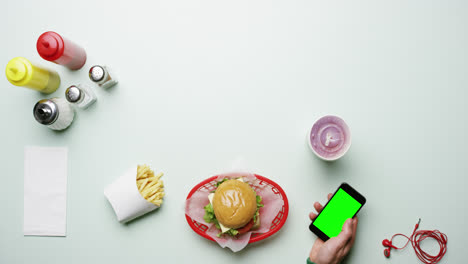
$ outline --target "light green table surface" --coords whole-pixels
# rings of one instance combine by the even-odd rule
[[[308,229],[308,215],[315,200],[321,201],[344,180],[366,195],[368,202],[360,213],[357,241],[346,263],[419,263],[412,249],[392,253],[391,260],[384,259],[381,241],[398,232],[410,234],[418,218],[422,218],[421,229],[438,229],[449,235],[448,253],[440,263],[465,263],[467,205],[468,135],[468,2],[463,0],[377,1],[139,1],[4,1],[0,8],[0,61],[4,66],[12,57],[21,56],[58,71],[62,78],[61,89],[49,96],[11,85],[3,75],[0,82],[2,96],[1,111],[0,263],[304,263],[315,237]],[[237,255],[191,232],[184,218],[184,200],[191,188],[202,180],[225,170],[238,157],[242,157],[256,173],[269,177],[284,187],[290,202],[290,213],[286,225],[274,238],[251,245]],[[69,147],[67,238],[23,237],[23,154],[26,145]],[[147,163],[164,172],[167,195],[162,208],[127,225],[118,224],[102,190],[134,163]],[[116,88],[106,91],[97,88],[98,103],[87,110],[78,112],[74,124],[65,132],[57,133],[37,124],[32,117],[33,104],[42,97],[63,96],[65,88],[71,84],[88,83],[87,71],[93,64],[106,64],[112,68],[120,82]],[[305,136],[315,119],[325,114],[339,114],[352,129],[353,143],[347,155],[337,162],[327,163],[316,158],[306,145]],[[89,58],[83,70],[74,72],[40,59],[35,47],[37,37],[46,30],[54,30],[85,47]],[[424,247],[435,253],[434,243],[428,241]]]

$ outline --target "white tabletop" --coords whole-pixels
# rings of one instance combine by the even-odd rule
[[[0,108],[2,115],[0,166],[3,181],[0,185],[0,263],[276,263],[304,263],[315,237],[308,229],[308,215],[315,200],[321,201],[342,182],[347,182],[367,197],[367,203],[360,213],[357,240],[346,263],[419,263],[411,247],[392,254],[390,261],[384,258],[381,241],[395,233],[410,234],[418,218],[422,218],[421,229],[438,229],[448,235],[448,251],[441,263],[463,263],[465,256],[465,220],[468,216],[466,191],[468,164],[467,84],[468,56],[467,1],[405,1],[210,1],[73,1],[44,0],[40,1],[6,1],[0,9],[1,61],[4,66],[12,57],[21,56],[58,71],[62,79],[60,90],[49,96],[11,85],[3,76],[0,84],[3,98]],[[235,253],[197,235],[187,226],[183,209],[185,197],[195,184],[227,169],[237,157],[243,158],[254,172],[270,178],[282,186],[289,198],[290,214],[285,226],[276,236]],[[69,150],[67,237],[23,237],[23,164],[24,146],[67,146]],[[102,190],[135,163],[147,163],[157,170],[165,172],[166,198],[161,209],[125,225],[119,224]],[[88,110],[78,112],[74,124],[64,132],[54,132],[36,123],[32,115],[32,106],[43,97],[63,96],[67,85],[88,82],[87,71],[94,64],[110,65],[119,81],[118,86],[107,91],[97,88],[98,102]],[[315,119],[326,114],[336,114],[344,118],[352,132],[353,142],[349,151],[341,160],[331,163],[320,161],[309,149],[304,138]],[[52,29],[86,48],[88,59],[83,70],[74,72],[40,59],[35,47],[37,36]],[[429,240],[424,246],[432,253],[437,249]]]

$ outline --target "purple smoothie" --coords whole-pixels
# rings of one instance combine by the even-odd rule
[[[342,119],[336,116],[325,116],[316,121],[311,130],[309,136],[309,145],[315,154],[322,159],[330,161],[335,160],[343,156],[349,148],[351,143],[351,135],[348,127]]]

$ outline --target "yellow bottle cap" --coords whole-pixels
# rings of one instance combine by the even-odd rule
[[[9,62],[6,67],[6,76],[7,78],[12,84],[20,86],[23,85],[29,81],[27,80],[31,77],[32,73],[32,68],[31,64],[27,59],[20,57],[16,57],[9,61]]]

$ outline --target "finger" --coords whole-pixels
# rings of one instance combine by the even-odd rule
[[[357,217],[353,219],[352,226],[352,237],[348,244],[345,247],[344,252],[345,256],[351,249],[354,244],[356,236],[358,220]]]
[[[355,240],[357,231],[358,219],[357,217],[353,219],[353,229],[352,233],[353,231],[352,239],[350,245],[350,249],[354,244]]]
[[[315,210],[319,213],[323,210],[323,207],[320,203],[316,202],[315,201],[314,206]]]
[[[337,237],[338,244],[337,245],[339,249],[344,249],[351,239],[353,234],[352,231],[353,233],[352,227],[353,229],[352,220],[353,219],[347,219],[344,224],[342,230],[338,236]]]
[[[357,226],[359,221],[357,217],[355,217],[353,223],[353,235],[355,238],[357,230]]]
[[[333,195],[334,194],[330,193],[327,195],[328,199],[329,201]]]
[[[317,216],[318,215],[312,212],[309,214],[310,221],[311,219],[312,221],[315,220],[315,219]]]

